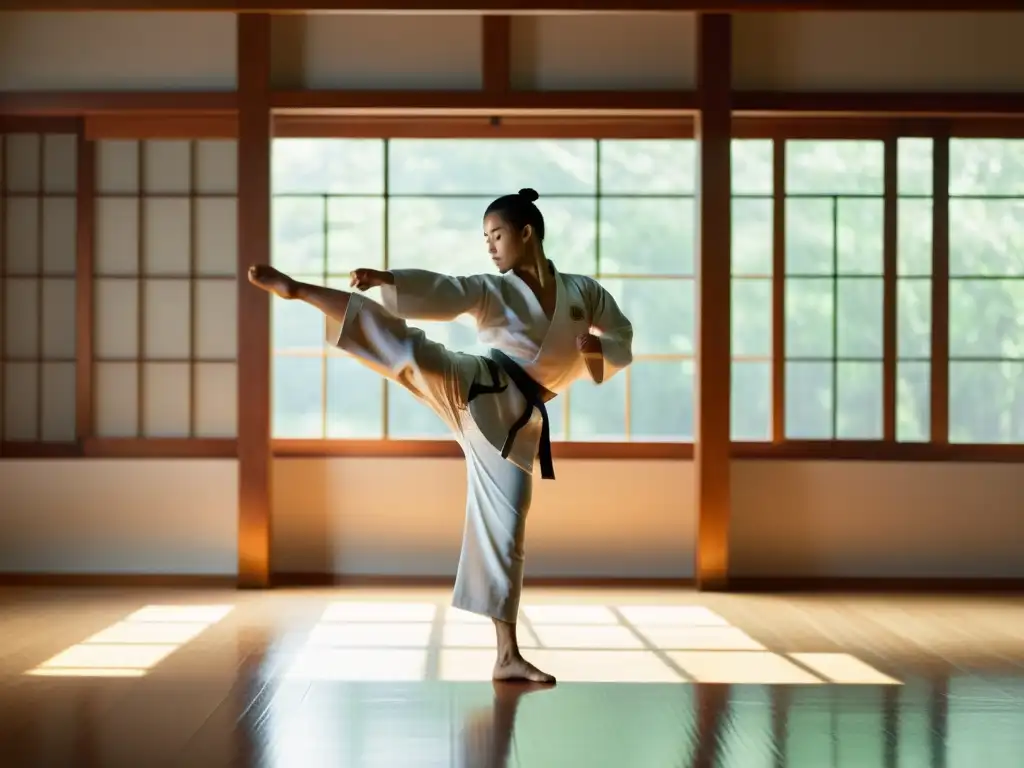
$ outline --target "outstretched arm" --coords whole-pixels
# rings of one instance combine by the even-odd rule
[[[599,335],[587,335],[581,338],[579,345],[586,358],[589,371],[595,383],[601,384],[609,380],[619,371],[631,364],[633,359],[632,350],[633,329],[629,320],[621,311],[610,293],[595,281],[588,281],[588,301],[590,305],[593,329],[597,331]]]
[[[352,272],[352,286],[362,290],[377,286],[381,287],[383,304],[389,312],[404,319],[439,320],[451,320],[463,314],[469,314],[479,321],[485,313],[487,294],[482,276],[454,277],[419,269],[402,269],[385,272],[363,269]]]

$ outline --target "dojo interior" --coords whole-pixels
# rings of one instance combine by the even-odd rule
[[[249,264],[268,262],[323,284],[345,286],[350,268],[415,266],[460,274],[489,269],[478,220],[491,198],[532,185],[548,218],[548,257],[603,279],[635,322],[635,366],[602,388],[577,384],[556,412],[555,482],[537,479],[528,527],[522,647],[563,676],[551,704],[522,703],[530,749],[508,765],[677,765],[671,742],[685,732],[692,765],[749,765],[773,751],[781,695],[803,713],[846,713],[832,740],[785,752],[791,765],[912,764],[924,754],[951,766],[1020,758],[1019,715],[988,721],[960,699],[1019,706],[1024,460],[1024,12],[854,12],[835,2],[731,15],[615,9],[615,13],[351,12],[230,13],[198,0],[184,10],[96,10],[13,2],[0,12],[0,670],[0,742],[32,766],[54,756],[130,761],[162,745],[192,766],[227,760],[312,765],[343,753],[356,765],[418,749],[415,728],[389,741],[376,731],[426,718],[440,764],[453,759],[460,713],[490,701],[491,628],[445,607],[462,536],[465,477],[460,451],[406,394],[324,349],[322,321],[311,309],[270,300],[243,282]],[[263,753],[230,727],[259,697],[253,679],[280,681],[268,718],[286,720]],[[369,689],[330,688],[358,681],[400,686],[428,680],[457,686],[411,695],[420,707],[387,714]],[[210,675],[187,715],[120,684],[177,686]],[[423,324],[436,339],[474,352],[472,329],[464,322]],[[714,754],[712,729],[730,706],[740,737]],[[345,737],[316,719],[316,699],[344,709]],[[635,717],[636,741],[601,740],[625,715]],[[148,716],[173,725],[155,736]]]

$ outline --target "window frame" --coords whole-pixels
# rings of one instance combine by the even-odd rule
[[[885,436],[880,440],[784,440],[784,347],[783,332],[784,282],[776,276],[784,273],[783,232],[775,226],[773,270],[772,440],[765,442],[731,441],[731,456],[738,459],[901,461],[1019,462],[1024,459],[1024,444],[950,444],[948,437],[949,357],[949,138],[1024,138],[1024,121],[1018,116],[957,116],[952,113],[927,117],[837,117],[793,112],[770,115],[736,111],[731,138],[806,139],[880,139],[893,144],[901,137],[922,137],[934,139],[933,174],[932,317],[930,410],[931,426],[928,442],[895,442],[893,418],[896,356],[894,311],[886,309],[884,354]],[[95,138],[237,138],[237,122],[233,116],[196,109],[171,116],[154,116],[144,112],[66,117],[23,114],[2,117],[0,132],[78,132],[80,145],[78,166],[76,310],[76,441],[64,444],[0,442],[0,458],[113,457],[237,457],[237,439],[97,439],[92,428],[92,283],[93,195],[81,191],[94,189]],[[276,114],[275,137],[614,138],[695,138],[691,116],[625,117],[572,117],[444,118],[323,116]],[[272,440],[269,448],[276,457],[362,456],[385,457],[460,456],[459,448],[453,440]],[[556,444],[555,455],[562,458],[611,459],[693,459],[693,443],[567,443]],[[894,307],[896,276],[888,248],[885,255],[884,307]],[[886,211],[896,203],[886,167]],[[775,224],[781,215],[780,195],[775,195]],[[776,164],[776,189],[785,174]],[[886,223],[885,240],[893,238]]]

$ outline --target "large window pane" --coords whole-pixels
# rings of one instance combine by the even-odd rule
[[[933,192],[933,140],[929,138],[903,137],[897,141],[898,161],[898,194],[902,196],[931,196]]]
[[[299,194],[382,194],[384,190],[384,171],[385,141],[378,139],[325,139],[293,138],[274,140],[272,150],[272,186],[275,195]]]
[[[623,372],[605,383],[598,386],[586,378],[578,381],[572,385],[569,400],[569,434],[572,441],[623,441],[627,439],[627,409],[626,386],[627,377]]]
[[[792,439],[829,439],[833,437],[833,362],[787,362],[785,368],[786,383],[785,404],[786,437]]]
[[[803,278],[787,278],[785,304],[786,338],[786,355],[792,358],[830,358],[834,356],[833,331],[835,316],[834,293],[835,285],[833,279]]]
[[[879,141],[829,140],[788,140],[786,144],[786,194],[828,194],[832,195],[869,194],[882,194],[884,189],[884,143]]]
[[[897,282],[897,358],[931,358],[931,332],[932,312],[931,303],[932,281],[928,278],[900,278]]]
[[[966,357],[1024,359],[1024,280],[980,280],[952,279],[949,286],[950,338],[950,354],[951,358]]]
[[[732,354],[736,356],[751,356],[770,357],[772,353],[772,280],[763,278],[732,278]]]
[[[586,140],[393,139],[389,143],[388,168],[389,195],[475,195],[493,198],[529,187],[539,191],[542,204],[548,195],[593,195],[596,191],[596,141]]]
[[[837,365],[836,422],[836,437],[840,439],[881,439],[883,435],[883,379],[881,362],[846,362],[840,361]]]
[[[732,272],[734,276],[767,276],[773,274],[773,201],[769,199],[743,198],[732,198]]]
[[[491,140],[287,140],[274,142],[273,264],[302,281],[348,289],[347,273],[356,268],[421,268],[454,275],[491,272],[482,230],[483,211],[493,198],[529,186],[538,190],[546,224],[545,251],[563,272],[621,277],[601,280],[634,324],[636,365],[602,386],[583,381],[550,405],[554,438],[581,440],[689,439],[692,434],[692,362],[674,357],[692,355],[694,344],[694,145],[693,141]],[[325,345],[323,314],[301,302],[273,301],[272,314],[275,438],[426,439],[450,437],[447,425],[409,392]],[[428,337],[455,351],[485,353],[470,317],[449,322],[414,322]],[[768,243],[757,243],[770,260],[770,202],[757,213],[768,226]],[[366,296],[379,302],[378,289]]]
[[[653,194],[685,195],[694,193],[696,179],[695,142],[691,140],[606,140],[600,142],[600,187],[602,195]]]
[[[917,442],[927,442],[930,438],[930,384],[931,364],[927,362],[897,361],[897,372],[896,435],[898,441]]]
[[[882,199],[851,199],[839,199],[838,206],[838,254],[837,273],[845,275],[882,275],[883,267],[884,205]]]
[[[694,282],[688,279],[609,279],[602,281],[602,285],[612,294],[623,313],[630,319],[634,329],[633,350],[636,355],[658,354],[692,355],[694,351]]]
[[[384,384],[382,378],[375,372],[365,367],[349,356],[334,351],[328,354],[326,360],[326,438],[331,439],[378,439],[383,437],[383,400]]]
[[[273,359],[272,399],[273,407],[273,436],[280,438],[322,438],[324,434],[324,414],[323,407],[324,391],[323,357],[295,357],[275,355]]]
[[[770,440],[772,435],[772,382],[771,363],[758,361],[732,361],[731,380],[731,439],[737,441],[763,441]]]
[[[630,396],[631,432],[633,440],[642,441],[648,440],[689,441],[693,439],[694,397],[693,379],[694,375],[693,362],[689,360],[676,361],[637,361],[630,369]]]
[[[833,275],[835,268],[835,233],[837,205],[833,198],[788,198],[786,202],[786,228],[785,239],[787,275]]]
[[[351,198],[330,198],[327,202],[326,250],[327,270],[330,275],[345,275],[357,268],[383,269],[385,265],[384,237],[385,233],[385,201],[383,197]]]
[[[974,443],[1024,443],[1024,362],[1010,361],[988,362],[967,362],[951,361],[949,375],[950,396],[949,409],[949,437],[951,442]]]
[[[733,195],[772,195],[774,186],[773,140],[734,139],[731,144],[732,190]]]
[[[325,217],[327,206],[326,198],[320,196],[298,197],[279,196],[274,198],[272,209],[272,263],[279,269],[290,274],[321,274],[324,270],[325,248]]]
[[[837,358],[881,358],[883,339],[883,282],[881,278],[839,278],[837,282]]]
[[[643,274],[693,276],[695,234],[694,225],[694,201],[690,198],[622,198],[606,197],[601,199],[600,226],[600,270],[603,275],[626,274]]]
[[[1024,199],[951,199],[949,203],[950,230],[949,234],[950,276],[1024,276]]]
[[[949,191],[951,195],[1024,196],[1024,139],[950,139]]]
[[[930,276],[932,272],[933,228],[933,203],[931,199],[902,199],[898,201],[897,242],[897,275],[902,276]]]

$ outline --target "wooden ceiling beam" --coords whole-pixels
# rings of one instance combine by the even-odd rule
[[[428,3],[421,0],[13,0],[0,0],[0,11],[160,11],[270,13],[339,12],[361,13],[365,12],[503,14],[570,13],[618,12],[624,13],[699,12],[711,13],[853,11],[1015,11],[1020,9],[1019,0],[891,0],[562,0],[449,0],[444,3]]]

